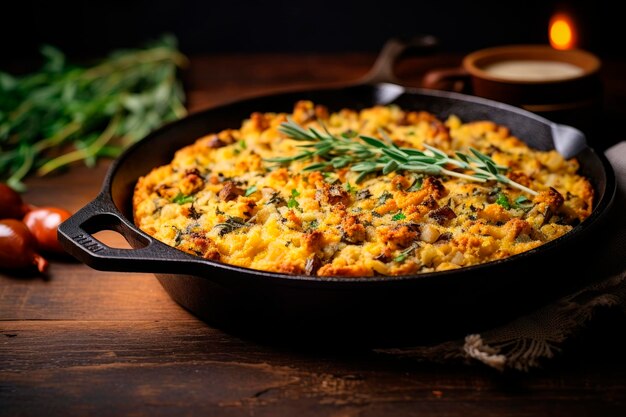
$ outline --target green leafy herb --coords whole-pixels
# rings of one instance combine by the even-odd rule
[[[179,192],[172,200],[172,202],[181,205],[193,202],[194,201],[194,197],[185,195]]]
[[[420,190],[422,186],[423,180],[423,176],[419,175],[418,174],[415,178],[414,182],[412,184],[406,191],[411,192]]]
[[[508,197],[503,193],[498,193],[497,198],[495,202],[499,205],[508,210],[512,207],[511,206]]]
[[[366,189],[358,191],[356,195],[358,200],[360,200],[369,199],[372,195],[369,189]]]
[[[506,184],[532,195],[538,193],[511,180],[502,173],[508,168],[496,164],[490,157],[471,147],[469,155],[457,151],[453,157],[443,151],[425,144],[425,151],[409,148],[401,148],[394,144],[384,131],[378,131],[383,140],[363,135],[358,135],[359,141],[340,135],[333,135],[323,125],[324,133],[312,128],[305,129],[289,118],[288,121],[281,124],[279,131],[291,138],[305,143],[299,146],[304,150],[294,156],[271,158],[265,160],[280,164],[314,159],[318,161],[304,168],[304,171],[319,171],[329,168],[339,169],[349,166],[352,171],[359,173],[355,183],[359,183],[372,173],[385,175],[395,171],[409,171],[432,175],[450,176],[478,182],[493,180]],[[455,171],[444,166],[454,166]]]
[[[339,181],[339,179],[336,174],[329,172],[322,172],[323,178],[324,176],[324,181],[330,184],[334,184],[335,182]],[[311,167],[310,165],[309,168]]]
[[[521,195],[514,200],[514,207],[518,209],[527,210],[531,208],[533,204],[531,200],[522,195]]]
[[[295,208],[299,207],[299,203],[292,197],[288,200],[288,208],[292,209]]]
[[[287,203],[288,208],[292,209],[294,208],[298,208],[299,206],[299,204],[295,198],[299,196],[300,196],[300,194],[296,189],[292,189],[291,191],[291,195]]]
[[[256,185],[254,185],[250,187],[245,191],[245,197],[247,197],[251,195],[257,191],[257,189]]]
[[[187,63],[186,58],[178,51],[174,37],[165,38],[142,49],[118,51],[94,66],[84,67],[68,64],[60,51],[50,46],[43,47],[42,52],[46,61],[42,68],[32,74],[16,77],[0,72],[0,180],[17,189],[24,190],[22,179],[35,170],[41,176],[80,160],[92,167],[100,157],[115,157],[127,146],[135,142],[165,122],[185,116],[184,95],[176,70]]]
[[[246,144],[245,140],[241,139],[236,143],[237,147],[235,147],[234,152],[237,156],[238,155],[244,150],[247,148],[247,144]]]
[[[314,219],[314,220],[310,222],[308,228],[311,229],[316,229],[319,225],[319,224],[317,220],[318,219]]]
[[[385,202],[389,199],[393,197],[393,196],[394,195],[387,191],[384,191],[378,199],[378,206],[385,204]]]
[[[171,227],[175,232],[174,242],[175,246],[179,246],[182,241],[183,234],[181,230],[176,226],[172,225]]]
[[[419,245],[416,243],[414,243],[406,249],[401,252],[398,256],[393,259],[394,261],[399,263],[405,261],[408,256],[414,251],[416,250]]]
[[[353,194],[357,192],[357,188],[352,186],[349,182],[346,182],[344,186],[345,190],[348,192]]]
[[[219,235],[222,236],[226,234],[230,233],[243,227],[247,225],[247,224],[242,218],[233,216],[228,216],[228,218],[225,222],[217,224],[213,227],[219,229]]]
[[[268,201],[267,204],[274,204],[278,206],[284,204],[285,204],[285,199],[281,196],[280,192],[276,191],[277,192],[274,192]]]
[[[403,213],[401,212],[399,212],[392,216],[392,220],[397,221],[406,219],[406,215]]]

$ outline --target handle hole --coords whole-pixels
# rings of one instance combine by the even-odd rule
[[[112,248],[127,249],[137,249],[145,247],[149,245],[150,241],[133,231],[116,216],[108,213],[103,213],[94,216],[85,221],[81,226],[84,230],[101,243]],[[111,246],[106,242],[112,242]]]
[[[133,249],[124,236],[120,233],[116,231],[108,230],[102,230],[92,235],[92,237],[101,243],[109,247],[119,249]]]

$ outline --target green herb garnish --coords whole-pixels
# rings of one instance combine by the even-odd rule
[[[533,204],[531,200],[522,195],[519,195],[514,201],[514,207],[518,209],[527,210],[531,208]]]
[[[256,185],[252,185],[254,186],[249,187],[245,192],[244,196],[247,197],[251,195],[257,191],[257,189]]]
[[[299,196],[300,196],[300,191],[299,193],[296,189],[292,189],[291,191],[291,195],[287,203],[288,208],[292,209],[294,208],[298,208],[299,206],[299,204],[295,198]]]
[[[403,213],[401,212],[399,212],[392,216],[392,220],[397,221],[406,219],[406,215]]]
[[[213,227],[219,229],[219,235],[222,236],[226,234],[230,233],[243,227],[247,225],[247,224],[242,218],[233,216],[228,216],[228,218],[225,222],[217,224]]]
[[[490,157],[471,147],[469,155],[458,152],[451,156],[436,148],[425,144],[425,151],[409,148],[401,148],[394,144],[384,131],[380,130],[379,133],[383,140],[359,134],[359,141],[339,135],[333,135],[323,125],[324,133],[312,128],[306,130],[289,118],[287,122],[282,123],[278,130],[292,139],[306,143],[299,146],[304,150],[294,156],[270,158],[265,161],[281,164],[314,159],[322,160],[306,167],[303,171],[319,171],[328,168],[340,169],[349,166],[352,171],[359,173],[355,183],[359,183],[372,173],[385,175],[395,171],[409,171],[432,175],[446,175],[478,182],[493,180],[506,184],[532,195],[537,195],[535,191],[513,181],[502,174],[508,168],[496,164]],[[451,165],[462,172],[445,168]]]
[[[405,191],[409,192],[412,192],[420,190],[422,186],[423,180],[423,176],[419,176],[419,175],[415,177],[414,181],[410,187]]]
[[[172,225],[172,229],[175,231],[174,244],[176,246],[180,245],[180,244],[182,241],[183,234],[181,230],[176,226]]]
[[[88,166],[94,166],[98,157],[116,157],[125,148],[164,123],[186,115],[183,89],[177,77],[177,68],[186,64],[187,59],[178,51],[174,37],[166,37],[144,49],[117,51],[95,66],[85,67],[68,64],[62,52],[50,46],[42,47],[42,53],[46,60],[42,68],[32,74],[16,77],[0,72],[0,180],[19,190],[25,189],[22,179],[33,171],[42,176],[74,162],[82,161]]]
[[[503,193],[498,193],[497,198],[495,202],[497,204],[508,210],[512,207],[511,206],[508,197]]]
[[[414,250],[416,250],[419,245],[416,243],[414,243],[406,249],[401,252],[398,256],[393,259],[394,261],[399,263],[404,261]]]
[[[394,195],[387,191],[384,191],[378,199],[378,206],[385,204],[385,202],[389,199],[393,197],[393,196]]]
[[[237,156],[238,155],[244,150],[247,148],[247,144],[246,144],[245,140],[242,139],[237,142],[237,147],[235,147],[234,152]]]
[[[344,186],[345,190],[349,193],[351,193],[353,194],[357,192],[357,188],[352,186],[351,185],[349,182],[346,182]]]
[[[280,192],[276,191],[277,192],[274,192],[268,201],[267,204],[271,204],[280,205],[285,203],[285,201],[283,197],[281,196]]]
[[[179,192],[172,200],[172,202],[181,205],[193,202],[194,201],[194,197],[190,195],[188,196],[183,194]]]

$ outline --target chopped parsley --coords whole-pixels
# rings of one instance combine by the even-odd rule
[[[394,262],[399,262],[397,263],[403,262],[416,248],[417,250],[418,244],[414,243],[406,249],[401,252],[398,256],[393,259]]]
[[[234,151],[235,154],[238,155],[242,152],[241,151],[246,149],[247,147],[246,143],[243,139],[238,141]]]
[[[172,200],[172,202],[181,205],[193,202],[195,197],[191,196],[187,196],[179,192]]]
[[[361,200],[370,198],[372,195],[369,189],[366,189],[358,191],[356,195],[358,200]]]
[[[325,182],[330,183],[328,184],[333,184],[338,181],[339,181],[339,178],[333,173],[327,172],[323,172],[322,174],[324,178]]]
[[[401,212],[399,212],[392,216],[392,220],[397,221],[401,220],[406,219],[406,215],[400,211]]]
[[[276,191],[277,192],[274,192],[268,201],[267,204],[274,204],[278,206],[285,204],[285,200],[284,199],[281,195],[280,192]]]
[[[413,177],[415,178],[414,182],[412,184],[406,191],[411,192],[420,190],[422,186],[423,180],[423,176],[417,176]]]
[[[518,209],[527,210],[531,208],[533,204],[531,200],[530,200],[526,197],[522,195],[521,195],[514,200],[514,207]]]
[[[356,187],[350,186],[352,185],[348,182],[346,182],[344,186],[345,190],[349,193],[355,194],[357,191]]]
[[[309,229],[316,229],[319,225],[318,221],[315,219],[309,223],[308,228]]]
[[[174,240],[175,242],[175,246],[179,246],[182,241],[182,239],[183,235],[181,231],[177,226],[173,225],[171,225],[172,229],[176,232]]]
[[[247,197],[251,195],[257,191],[257,189],[256,185],[254,185],[250,187],[245,191],[245,197]]]
[[[498,193],[497,198],[495,202],[497,204],[508,210],[511,209],[511,205],[507,196],[503,193]]]
[[[247,224],[242,218],[233,216],[228,216],[228,218],[225,222],[217,224],[213,227],[219,229],[219,235],[222,236],[226,234],[230,233],[238,229],[247,225]]]
[[[295,198],[299,196],[300,196],[300,191],[299,193],[296,189],[292,189],[291,191],[291,195],[287,203],[288,208],[292,209],[294,208],[298,208],[299,206],[299,204]]]
[[[393,197],[393,196],[394,195],[387,191],[384,191],[378,199],[378,204],[379,206],[385,204],[386,201]]]

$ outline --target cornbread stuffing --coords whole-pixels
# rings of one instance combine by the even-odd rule
[[[531,149],[511,134],[507,128],[488,121],[463,122],[454,115],[443,121],[428,112],[406,111],[396,106],[378,106],[357,111],[346,109],[331,114],[324,106],[301,100],[291,113],[254,113],[238,127],[205,136],[177,152],[171,164],[156,168],[137,182],[133,199],[135,223],[145,232],[173,247],[207,259],[255,269],[290,274],[354,277],[413,274],[454,269],[505,258],[533,249],[566,233],[590,215],[593,204],[593,190],[588,180],[577,174],[579,166],[575,159],[566,160],[555,151],[544,152]],[[507,168],[504,176],[537,192],[536,197],[500,182],[478,182],[450,176],[434,176],[408,171],[372,174],[357,184],[358,173],[348,167],[307,172],[304,168],[319,160],[299,160],[281,165],[267,159],[295,155],[301,152],[300,143],[278,130],[288,117],[303,127],[352,138],[354,132],[383,140],[391,139],[397,146],[423,150],[425,143],[453,156],[456,151],[466,152],[472,147],[489,156],[498,164]]]

